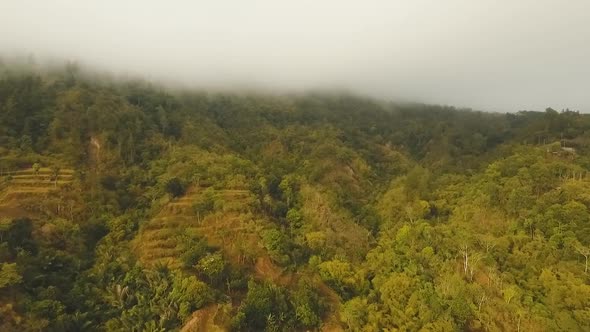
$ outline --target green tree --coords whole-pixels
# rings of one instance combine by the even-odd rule
[[[19,274],[16,263],[1,263],[0,274],[0,289],[6,288],[19,283],[22,281],[22,276]]]
[[[220,253],[215,253],[211,254],[208,254],[201,258],[196,266],[197,270],[208,278],[210,282],[216,283],[223,277],[226,266],[224,259]]]
[[[166,184],[166,190],[171,196],[175,198],[184,195],[184,194],[186,190],[185,186],[180,179],[176,178],[171,178],[173,179],[168,180]]]
[[[32,166],[32,168],[34,172],[35,176],[38,176],[39,172],[41,167],[39,163],[34,163]]]

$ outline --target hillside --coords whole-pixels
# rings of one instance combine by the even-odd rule
[[[345,94],[268,95],[251,93],[217,93],[164,88],[144,81],[119,81],[84,73],[75,68],[47,71],[39,68],[16,71],[5,66],[0,79],[0,331],[226,331],[394,331],[590,331],[590,175],[590,116],[569,110],[522,111],[504,114],[479,112],[444,106],[386,102]]]

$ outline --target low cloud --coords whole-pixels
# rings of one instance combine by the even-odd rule
[[[18,52],[78,61],[110,71],[139,74],[150,79],[175,82],[202,87],[239,87],[294,91],[331,88],[338,88],[387,99],[410,100],[470,107],[493,111],[515,111],[523,109],[570,108],[590,112],[590,42],[590,2],[583,0],[542,0],[356,1],[270,1],[113,1],[21,1],[3,1],[0,5],[0,53]]]

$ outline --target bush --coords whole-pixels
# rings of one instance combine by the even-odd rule
[[[285,288],[271,284],[258,284],[251,280],[248,284],[248,291],[246,297],[242,303],[237,314],[233,317],[232,324],[233,328],[237,330],[258,331],[270,330],[274,327],[281,326],[288,330],[292,330],[295,323],[295,314],[292,306],[288,298],[288,294]]]
[[[183,196],[186,190],[185,185],[177,178],[172,178],[167,182],[166,187],[166,191],[171,195],[174,197],[178,197]]]

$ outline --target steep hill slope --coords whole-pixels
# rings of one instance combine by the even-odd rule
[[[567,110],[494,114],[438,106],[398,104],[341,94],[310,94],[276,96],[168,90],[146,82],[112,81],[57,71],[49,73],[9,73],[0,75],[0,330],[113,331],[208,329],[247,331],[339,330],[366,331],[402,330],[479,331],[489,330],[582,331],[590,330],[590,293],[588,265],[590,238],[590,116]]]

